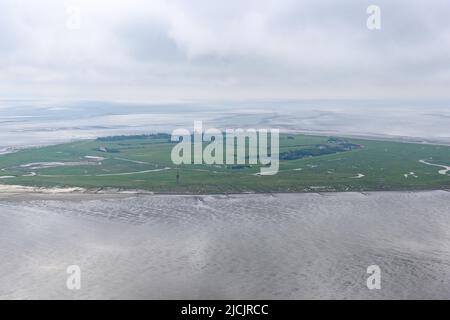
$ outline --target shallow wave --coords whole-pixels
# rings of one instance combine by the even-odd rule
[[[450,298],[450,193],[443,191],[427,192],[379,192],[364,194],[357,193],[206,196],[139,195],[126,198],[67,200],[1,201],[0,208],[0,298],[131,298],[270,299],[329,298],[338,299],[361,298]],[[76,292],[66,289],[66,267],[73,264],[80,265],[82,272],[82,289]],[[374,263],[382,269],[382,290],[368,290],[366,286],[366,268]]]

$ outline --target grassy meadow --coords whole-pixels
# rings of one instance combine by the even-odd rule
[[[0,184],[6,184],[45,187],[81,187],[91,189],[111,188],[128,189],[139,189],[163,193],[231,193],[254,192],[310,192],[343,191],[406,190],[450,189],[450,172],[438,173],[444,168],[421,163],[420,159],[436,165],[450,166],[450,147],[436,145],[353,139],[344,139],[348,143],[360,145],[360,148],[328,154],[308,155],[293,159],[281,160],[278,174],[270,176],[260,176],[260,165],[237,166],[223,165],[173,165],[170,156],[174,143],[169,142],[167,138],[156,135],[140,138],[130,136],[119,139],[89,140],[37,148],[24,149],[17,152],[0,156]],[[280,154],[302,154],[302,150],[326,149],[334,144],[330,141],[330,137],[281,134],[280,139]]]

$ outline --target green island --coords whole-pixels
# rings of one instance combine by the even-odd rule
[[[157,193],[175,193],[198,194],[261,192],[310,192],[450,189],[450,146],[369,140],[324,136],[314,136],[298,134],[280,134],[280,165],[278,174],[265,176],[259,174],[261,165],[221,165],[191,164],[174,165],[171,160],[171,151],[174,145],[168,134],[154,134],[150,135],[115,136],[22,150],[0,156],[0,184],[45,187],[77,187],[95,190],[110,188],[125,190],[145,190]]]

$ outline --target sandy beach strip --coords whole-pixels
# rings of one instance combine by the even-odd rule
[[[30,200],[49,200],[53,199],[64,200],[79,200],[117,198],[124,198],[143,194],[148,195],[154,194],[153,192],[142,190],[125,190],[113,188],[88,189],[77,187],[54,187],[50,188],[14,185],[4,185],[0,184],[0,201],[9,200],[23,201]]]

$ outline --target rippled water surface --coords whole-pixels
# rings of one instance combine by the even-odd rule
[[[409,193],[397,192],[367,193],[248,195],[209,196],[132,196],[124,198],[98,199],[91,195],[77,200],[53,198],[23,201],[19,199],[0,201],[0,298],[101,298],[228,299],[371,298],[450,298],[450,193],[445,191]],[[75,264],[82,269],[82,288],[78,291],[66,290],[66,267]],[[379,265],[382,271],[382,290],[368,290],[366,286],[366,267],[373,264]]]

